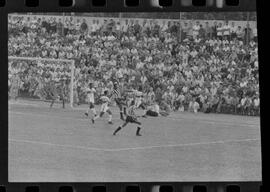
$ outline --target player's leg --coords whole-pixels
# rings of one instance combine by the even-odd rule
[[[50,106],[50,108],[52,108],[54,104],[57,97],[55,94],[51,93],[51,96],[52,100]]]
[[[95,121],[96,120],[104,115],[105,112],[103,111],[101,111],[99,115],[96,115],[96,116],[92,118],[92,122],[94,125]]]
[[[137,127],[136,136],[143,136],[140,134],[141,128],[141,127],[139,126]]]
[[[96,117],[97,115],[97,113],[93,102],[90,102],[89,105],[89,107],[85,113],[86,116],[88,116],[90,111],[92,111],[93,116]]]
[[[143,109],[143,113],[142,117],[146,118],[147,117],[146,112],[147,114],[147,108],[145,104],[143,103],[141,103],[139,107],[139,108]]]
[[[85,114],[87,116],[89,116],[89,112],[91,109],[91,102],[89,102],[89,106],[86,111]]]
[[[112,121],[112,111],[111,113],[110,109],[106,109],[108,110],[106,111],[108,114],[109,118],[108,122],[109,124],[113,124]]]
[[[141,136],[140,132],[141,130],[141,122],[140,122],[135,118],[133,118],[132,121],[132,123],[134,123],[140,126],[137,127],[136,136]]]
[[[146,113],[146,115],[154,117],[158,117],[158,113],[154,111],[150,110],[149,109]]]
[[[123,112],[123,108],[122,104],[119,104],[120,114],[121,121],[122,120],[124,120]]]
[[[91,103],[90,109],[92,112],[94,116],[94,117],[98,115],[97,114],[94,104],[95,103]]]
[[[125,121],[123,125],[118,127],[114,132],[113,135],[116,135],[117,131],[118,132],[128,124],[128,121]]]
[[[125,106],[123,106],[123,109],[124,115],[127,115],[126,111],[127,107]]]
[[[55,101],[55,99],[53,98],[50,105],[50,108],[52,108]]]
[[[165,116],[165,117],[169,115],[169,113],[165,111],[160,111],[160,115]]]
[[[117,105],[120,111],[120,119],[124,120],[123,113],[123,107],[119,99],[115,99]]]

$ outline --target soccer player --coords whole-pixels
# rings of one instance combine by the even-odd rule
[[[94,115],[94,117],[97,115],[94,104],[95,103],[94,96],[94,95],[96,91],[94,87],[93,88],[93,83],[90,83],[88,88],[86,90],[87,95],[86,100],[87,98],[87,102],[89,105],[89,107],[85,113],[86,116],[90,115],[89,114],[90,109]]]
[[[112,93],[111,98],[113,98],[119,108],[120,112],[120,119],[124,120],[123,111],[124,108],[124,114],[126,113],[126,109],[123,105],[123,99],[121,95],[121,91],[119,86],[117,82],[115,82],[113,86],[113,90]]]
[[[109,108],[109,104],[111,101],[108,96],[108,91],[106,90],[105,89],[104,93],[103,97],[102,95],[100,99],[102,103],[101,107],[100,114],[96,116],[93,118],[92,119],[92,123],[94,124],[96,119],[98,119],[98,118],[103,116],[105,114],[103,113],[108,113],[109,117],[108,123],[110,124],[114,124],[112,122],[112,113]]]
[[[141,136],[140,132],[141,128],[141,122],[139,122],[136,115],[135,114],[134,110],[136,109],[135,102],[136,101],[132,101],[130,106],[129,107],[127,112],[127,116],[125,121],[123,125],[118,127],[114,132],[113,135],[116,135],[117,131],[118,132],[123,128],[129,123],[133,123],[138,125],[136,133],[136,136]]]
[[[140,86],[139,91],[135,91],[135,107],[139,109],[140,108],[144,110],[144,115],[142,117],[146,118],[146,107],[144,102],[143,101],[143,97],[144,95],[142,91],[142,89]]]
[[[52,99],[50,106],[50,108],[52,108],[56,100],[59,96],[62,101],[62,108],[65,108],[65,88],[66,84],[64,79],[61,79],[60,82],[56,81],[51,81],[48,86],[49,86],[48,88],[49,90],[49,94]],[[59,89],[61,90],[57,90],[57,84],[58,86],[60,85]]]
[[[169,114],[169,113],[165,111],[161,111],[159,105],[156,103],[155,102],[152,106],[148,107],[148,110],[146,111],[146,115],[154,117],[157,117],[161,115],[162,116],[168,116]]]

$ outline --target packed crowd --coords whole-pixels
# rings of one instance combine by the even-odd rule
[[[185,110],[200,111],[207,113],[229,113],[249,115],[259,115],[259,85],[257,43],[257,31],[247,25],[244,29],[224,21],[216,22],[211,26],[206,22],[185,23],[180,28],[180,23],[175,21],[159,24],[154,20],[145,20],[142,24],[135,20],[127,20],[123,23],[113,19],[106,20],[101,24],[97,19],[90,25],[84,20],[75,22],[72,17],[66,17],[64,22],[53,17],[36,19],[16,16],[9,19],[9,56],[52,58],[57,59],[75,59],[75,96],[77,104],[84,101],[84,95],[83,88],[87,86],[88,82],[93,82],[98,92],[97,97],[105,89],[111,89],[115,80],[127,88],[142,89],[144,93],[154,92],[156,100],[172,110]],[[16,73],[23,70],[10,67],[9,73],[10,77],[10,86],[12,86],[12,76],[20,79],[22,87],[29,92],[30,84],[36,84],[35,89],[40,89],[38,81],[44,81],[44,77],[51,79],[58,75],[59,79],[65,72],[61,69],[46,69],[42,67],[38,68],[40,75],[29,75],[32,83],[25,78],[29,72]],[[32,90],[33,95],[37,94]]]

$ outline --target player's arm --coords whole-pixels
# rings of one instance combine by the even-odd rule
[[[111,100],[109,101],[113,101],[115,98],[115,96],[113,92],[107,97]]]

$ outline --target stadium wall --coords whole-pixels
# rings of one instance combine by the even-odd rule
[[[33,18],[44,18],[48,19],[53,17],[57,19],[63,19],[63,17],[73,17],[74,21],[81,21],[84,19],[85,19],[87,24],[90,25],[92,24],[93,20],[98,20],[100,24],[104,24],[104,20],[108,20],[112,19],[117,22],[120,21],[122,25],[123,24],[125,23],[125,20],[138,20],[140,24],[142,24],[144,20],[149,21],[154,20],[158,22],[161,26],[162,25],[164,21],[166,24],[169,20],[171,22],[175,21],[179,21],[179,19],[156,19],[136,18],[125,18],[107,17],[99,17],[79,16],[73,16],[67,15],[69,16],[49,15],[41,15],[19,14],[12,14],[9,16],[14,17]],[[215,24],[213,23],[215,22],[224,24],[224,20],[189,20],[183,19],[182,21],[181,19],[181,24],[184,24],[185,22],[189,23],[191,21],[195,22],[198,21],[204,26],[206,21],[207,22],[211,25]],[[233,21],[235,24],[235,26],[241,26],[242,28],[246,26],[247,22],[247,21],[228,20],[228,21],[230,25]],[[251,28],[255,28],[256,26],[256,21],[249,21],[250,26]]]

